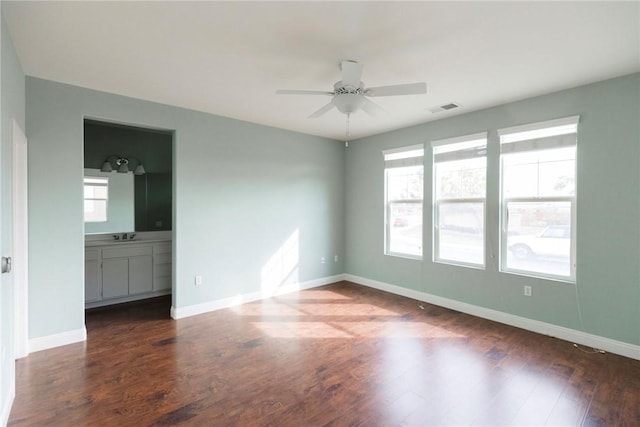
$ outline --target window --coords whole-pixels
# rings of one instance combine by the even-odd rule
[[[104,177],[84,177],[84,222],[106,222],[107,220],[108,183],[108,178]]]
[[[501,270],[533,276],[570,281],[575,281],[576,153],[578,116],[569,118],[500,130],[501,158]]]
[[[418,259],[422,259],[423,183],[423,163],[424,149],[422,145],[384,151],[385,173],[385,254],[409,257]]]
[[[485,267],[485,209],[486,187],[486,154],[487,138],[486,133],[478,134],[432,142],[433,152],[434,238],[434,261],[468,266]]]

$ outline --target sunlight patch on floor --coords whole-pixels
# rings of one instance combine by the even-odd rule
[[[291,322],[253,322],[253,325],[269,336],[275,338],[351,338],[352,336],[348,333],[340,330],[324,322],[305,322],[293,321]]]
[[[329,322],[315,321],[271,321],[253,322],[252,324],[271,337],[276,338],[394,338],[400,339],[405,338],[466,338],[462,335],[453,333],[426,323],[416,322],[391,322],[383,320],[381,321]]]
[[[341,300],[348,300],[353,299],[341,294],[333,291],[321,290],[306,290],[295,294],[285,295],[278,297],[278,300]]]
[[[385,321],[359,321],[357,322],[331,322],[331,324],[338,325],[340,328],[350,332],[355,336],[370,338],[465,338],[465,336],[451,332],[445,329],[421,322],[409,322],[405,321],[401,322]]]
[[[310,304],[302,303],[296,305],[299,310],[311,315],[334,316],[399,316],[396,312],[370,304],[347,303],[337,304],[326,303],[316,304]]]
[[[305,314],[285,304],[272,303],[261,302],[257,303],[251,303],[237,306],[230,309],[237,314],[245,316],[299,316]]]

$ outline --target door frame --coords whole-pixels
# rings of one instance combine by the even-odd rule
[[[14,353],[15,359],[25,357],[29,354],[28,341],[28,323],[29,317],[28,294],[28,169],[28,155],[27,138],[24,132],[14,118],[12,122],[13,126],[12,187],[12,217],[13,223],[12,232],[13,273],[14,295]]]

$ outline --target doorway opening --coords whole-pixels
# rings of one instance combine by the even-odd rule
[[[85,243],[85,309],[91,309],[144,300],[172,294],[173,282],[173,157],[174,131],[163,130],[86,118],[84,122],[84,176],[83,191]]]

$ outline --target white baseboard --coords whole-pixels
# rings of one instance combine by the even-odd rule
[[[28,348],[29,353],[48,349],[69,344],[86,341],[87,335],[86,327],[83,328],[46,336],[29,339]]]
[[[174,319],[179,319],[205,313],[235,306],[250,302],[268,298],[274,296],[281,295],[306,289],[309,289],[345,280],[345,275],[341,274],[339,275],[325,277],[308,281],[295,283],[286,285],[273,290],[255,292],[247,294],[240,294],[236,296],[183,307],[171,307],[171,317]]]
[[[575,343],[595,348],[634,359],[640,360],[640,346],[611,339],[560,326],[494,310],[406,288],[345,273],[345,280],[361,285],[403,296],[454,310],[523,329]]]
[[[5,426],[7,425],[15,396],[15,374],[9,386],[8,395],[4,397],[2,404],[2,411],[0,414],[0,425]]]

